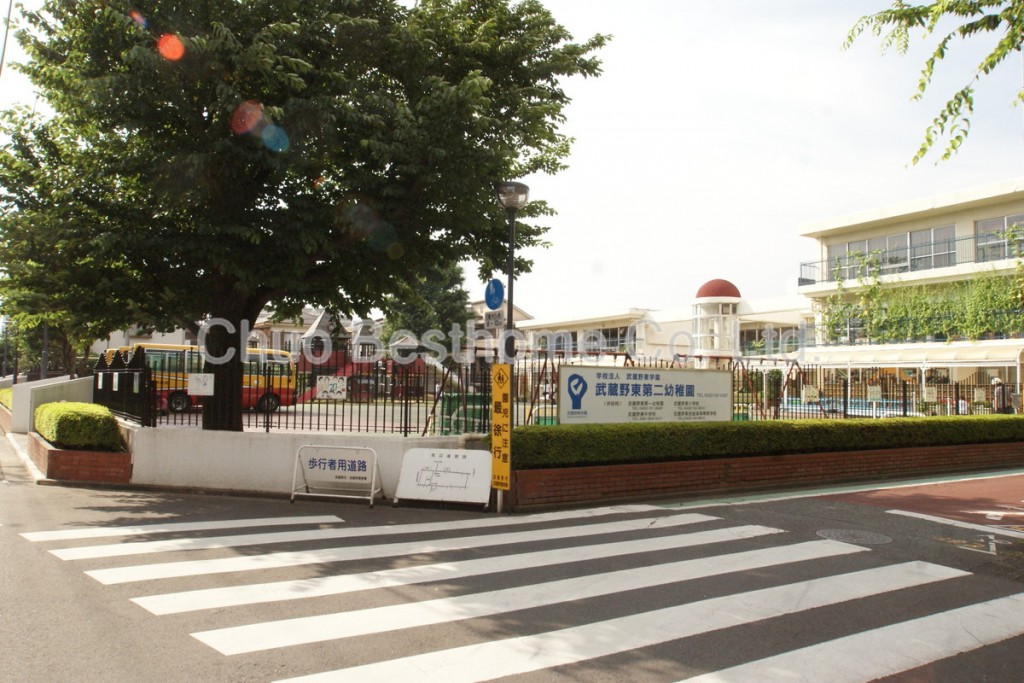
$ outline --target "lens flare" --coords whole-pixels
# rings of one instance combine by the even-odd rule
[[[241,135],[252,132],[263,122],[263,105],[256,101],[251,100],[244,102],[238,106],[232,116],[230,125],[232,130],[235,134]]]
[[[133,9],[129,12],[129,16],[135,23],[141,27],[145,28],[147,26],[147,22],[144,16],[138,11]]]
[[[161,56],[170,61],[178,61],[185,55],[185,48],[181,40],[176,36],[172,34],[164,34],[158,39],[157,46],[157,50]]]
[[[270,150],[276,152],[284,152],[290,147],[290,141],[288,135],[281,127],[273,124],[269,124],[262,130],[261,135],[264,145]]]

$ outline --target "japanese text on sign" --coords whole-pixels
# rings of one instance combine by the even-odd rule
[[[649,370],[577,366],[560,382],[559,419],[562,424],[588,423],[711,421],[732,419],[732,376],[726,371],[669,369]]]
[[[492,479],[491,486],[496,489],[509,490],[511,474],[510,454],[511,436],[511,369],[509,364],[494,364],[492,368],[492,404],[491,427]]]

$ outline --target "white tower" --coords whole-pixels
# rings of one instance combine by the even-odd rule
[[[693,305],[694,337],[694,348],[690,354],[698,357],[698,367],[709,368],[716,368],[730,361],[737,354],[738,342],[738,325],[737,310],[741,297],[739,290],[733,283],[723,279],[714,279],[704,284],[698,291]]]

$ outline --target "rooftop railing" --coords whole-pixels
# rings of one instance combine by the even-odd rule
[[[871,277],[876,262],[878,276],[942,269],[962,264],[994,262],[1014,258],[1024,250],[1024,243],[1009,241],[1001,234],[974,236],[895,249],[874,251],[869,254],[850,254],[834,259],[801,263],[799,286],[811,285],[824,282],[853,281]]]

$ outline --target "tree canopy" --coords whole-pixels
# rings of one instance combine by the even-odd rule
[[[46,308],[78,311],[99,330],[140,323],[166,329],[213,317],[239,327],[271,302],[281,313],[309,304],[363,314],[449,264],[474,259],[485,273],[500,269],[508,249],[503,213],[492,195],[495,181],[561,170],[571,141],[558,131],[569,99],[561,87],[563,77],[599,75],[600,62],[591,54],[607,41],[600,34],[578,44],[537,0],[421,0],[409,8],[393,0],[75,0],[47,0],[39,11],[25,13],[17,36],[31,59],[21,67],[54,112],[45,120],[23,109],[4,113],[1,132],[10,140],[0,148],[0,294],[6,306],[31,307],[29,293]],[[525,209],[516,232],[517,249],[538,244],[546,229],[530,220],[551,212],[542,201]],[[216,367],[215,402],[223,406],[240,400],[240,372]],[[239,337],[213,328],[207,340],[221,352],[240,345]],[[228,424],[203,416],[209,428],[240,428],[240,408]]]
[[[925,131],[924,139],[913,158],[914,164],[924,158],[939,141],[946,140],[941,159],[947,160],[958,150],[968,136],[976,83],[1014,53],[1020,52],[1024,36],[1024,3],[1019,0],[940,0],[919,4],[909,4],[900,0],[894,0],[892,8],[861,18],[851,30],[845,43],[848,47],[867,30],[881,39],[883,49],[895,48],[901,54],[906,53],[912,33],[919,32],[928,37],[937,34],[938,41],[923,67],[914,99],[921,99],[929,87],[939,62],[945,58],[954,41],[970,39],[986,34],[997,36],[996,44],[977,66],[970,80],[953,94]],[[1024,88],[1016,93],[1015,102],[1024,104]],[[944,32],[945,20],[953,21],[957,26]]]
[[[451,337],[456,325],[463,329],[469,314],[469,296],[463,285],[463,273],[460,264],[452,263],[419,278],[400,294],[391,295],[384,309],[386,317],[382,338],[386,344],[401,330],[409,332],[422,342],[422,336],[431,331],[443,333],[446,337],[434,341],[451,351],[454,341]]]

